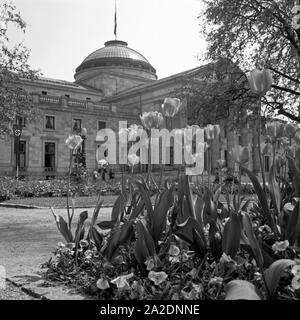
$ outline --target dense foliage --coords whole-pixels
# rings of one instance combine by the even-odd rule
[[[263,1],[257,0],[253,1],[241,0],[234,1],[228,0],[203,0],[205,7],[199,16],[201,20],[201,30],[204,34],[208,44],[207,58],[213,62],[225,57],[238,65],[244,72],[256,68],[268,68],[272,70],[274,79],[273,90],[263,100],[264,104],[269,115],[278,114],[284,115],[293,120],[299,121],[299,115],[298,110],[300,93],[298,89],[299,85],[300,29],[295,24],[296,12],[292,10],[296,4],[294,0],[275,1],[271,0]],[[248,93],[246,89],[243,96],[247,97]],[[243,78],[243,72],[240,72],[240,77]]]

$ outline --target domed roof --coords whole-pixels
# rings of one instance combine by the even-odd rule
[[[106,66],[118,65],[137,68],[156,74],[156,70],[152,66],[148,60],[141,54],[133,49],[129,48],[127,43],[123,41],[117,40],[113,40],[105,42],[105,46],[95,51],[86,57],[79,67],[75,70],[77,72],[88,69],[97,67]]]

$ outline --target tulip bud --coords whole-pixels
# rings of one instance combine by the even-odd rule
[[[214,125],[210,124],[208,124],[205,129],[206,138],[209,140],[213,140],[215,136],[215,132]]]
[[[140,160],[140,157],[135,154],[129,154],[128,157],[128,161],[131,166],[134,166],[138,164]]]
[[[74,150],[75,150],[79,147],[83,140],[81,137],[82,136],[76,135],[72,135],[70,136],[69,136],[65,142],[69,149]]]
[[[235,147],[233,147],[231,152],[230,152],[234,159],[239,165],[246,164],[249,160],[249,151],[247,147],[243,147],[239,145]]]
[[[86,136],[87,134],[87,129],[86,128],[82,128],[81,131],[81,135]]]
[[[162,112],[165,117],[171,118],[175,116],[175,115],[179,110],[181,106],[181,102],[180,99],[174,98],[165,98],[164,102],[161,107],[162,107]]]
[[[152,112],[144,112],[140,117],[141,121],[143,125],[146,129],[150,130],[153,128],[159,129],[162,127],[164,120],[164,119],[161,113],[156,111]]]
[[[250,87],[251,91],[255,94],[257,94],[261,96],[263,96],[271,89],[273,80],[272,77],[271,71],[269,69],[265,69],[261,70],[256,69],[254,70],[246,73],[246,76],[248,80]]]

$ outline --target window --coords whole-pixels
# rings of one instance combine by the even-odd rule
[[[82,126],[82,120],[80,119],[73,119],[73,131],[76,131],[81,130]]]
[[[26,126],[26,121],[25,117],[20,116],[16,116],[16,124],[24,127]]]
[[[45,147],[44,162],[44,166],[46,171],[54,171],[55,167],[55,143],[53,142],[45,142]]]
[[[270,157],[269,155],[265,155],[264,158],[264,166],[265,172],[269,172],[270,170]]]
[[[65,97],[70,98],[70,95],[69,94],[65,94]]]
[[[50,129],[54,130],[55,128],[55,117],[53,116],[48,116],[46,115],[45,127],[46,129]]]
[[[19,143],[19,151],[18,155],[17,156],[17,151],[16,149],[18,146],[16,145],[14,150],[16,158],[16,164],[22,172],[22,170],[25,170],[26,166],[26,141],[22,141],[22,139]],[[20,158],[17,158],[18,157]]]
[[[42,91],[42,95],[47,95],[47,91]]]
[[[241,147],[242,145],[242,137],[240,134],[238,137],[238,143]]]
[[[106,127],[106,122],[104,121],[98,121],[98,130],[105,129]]]

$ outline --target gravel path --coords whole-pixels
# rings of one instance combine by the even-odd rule
[[[11,283],[7,281],[6,282],[6,288],[4,289],[0,289],[0,300],[39,300],[29,295],[24,292],[19,288]]]

